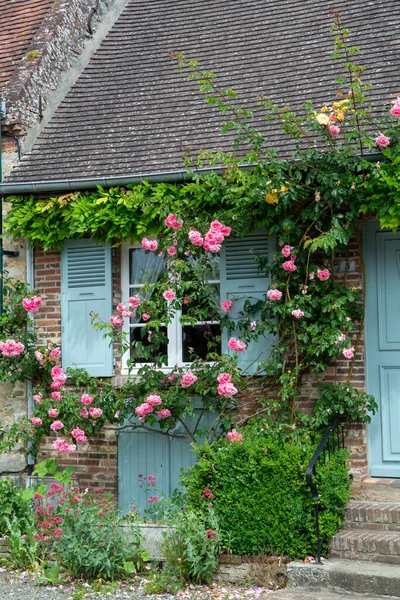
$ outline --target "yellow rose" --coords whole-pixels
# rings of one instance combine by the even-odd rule
[[[345,117],[344,113],[341,109],[339,112],[338,110],[337,116],[336,114],[338,120],[341,121],[343,121]]]
[[[339,102],[334,102],[332,106],[334,107],[332,108],[339,108],[340,104]]]
[[[327,125],[329,122],[329,118],[326,114],[320,113],[316,115],[316,119],[319,124],[323,125]]]
[[[278,195],[278,190],[274,189],[268,192],[265,199],[267,203],[272,204],[278,203],[279,202]]]

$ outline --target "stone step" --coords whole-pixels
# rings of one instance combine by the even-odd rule
[[[322,591],[321,598],[326,597],[326,591],[330,590],[347,592],[345,597],[348,598],[348,593],[356,593],[359,599],[363,600],[367,595],[392,598],[400,598],[400,570],[397,565],[383,564],[377,564],[372,562],[334,559],[326,561],[323,565],[291,562],[287,566],[288,588],[296,588],[314,591]]]
[[[394,531],[359,529],[347,529],[339,532],[333,537],[330,544],[331,550],[329,556],[337,558],[384,562],[391,564],[400,564],[400,531]]]
[[[379,502],[357,501],[351,501],[346,508],[346,517],[342,528],[349,529],[362,529],[386,531],[400,531],[400,502]]]

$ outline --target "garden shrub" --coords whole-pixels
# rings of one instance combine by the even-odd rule
[[[292,435],[276,435],[261,428],[257,430],[248,427],[242,441],[227,441],[195,448],[199,461],[181,477],[186,490],[188,506],[201,510],[212,504],[219,522],[222,536],[227,541],[232,552],[240,554],[253,554],[263,552],[286,555],[294,559],[315,554],[317,542],[315,530],[315,505],[305,478],[306,467],[316,447],[318,436],[307,431],[294,431]],[[326,463],[319,468],[318,483],[321,494],[320,502],[322,509],[320,521],[321,535],[328,541],[340,527],[344,514],[344,507],[349,497],[349,476],[345,462],[347,454],[346,450],[340,450],[327,457]]]

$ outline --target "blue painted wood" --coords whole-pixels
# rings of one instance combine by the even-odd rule
[[[160,434],[156,425],[153,431],[122,429],[118,432],[118,447],[119,507],[125,515],[134,503],[141,514],[148,504],[146,500],[153,495],[160,496],[160,491],[168,497],[179,487],[179,479],[181,470],[196,463],[196,456],[193,452],[191,444],[186,440]],[[200,428],[209,427],[217,416],[207,410],[200,421]],[[201,413],[201,408],[196,408],[194,417],[186,417],[185,422],[192,431]],[[156,476],[156,489],[145,484],[148,475]],[[171,432],[176,435],[184,435],[184,428],[182,424],[178,424]]]
[[[265,302],[265,295],[269,288],[270,280],[260,268],[256,259],[257,255],[270,260],[276,250],[276,238],[267,238],[266,231],[261,229],[255,231],[251,234],[242,238],[229,238],[224,242],[221,252],[221,299],[233,300],[233,304],[230,315],[233,320],[243,318],[240,313],[243,313],[245,302],[249,299],[253,304],[259,300]],[[274,336],[267,334],[256,341],[250,342],[245,352],[238,354],[238,366],[248,375],[253,374],[258,368],[258,363],[267,359],[271,351]],[[231,354],[236,354],[227,348],[227,344],[229,337],[228,331],[224,331],[222,336],[223,344],[223,350]],[[257,321],[260,316],[256,315],[253,320]],[[240,331],[237,331],[236,337],[240,338]]]
[[[367,391],[375,396],[379,407],[378,413],[373,417],[369,430],[369,459],[371,476],[400,477],[400,232],[381,231],[377,222],[367,222],[364,229],[366,272],[366,349]]]
[[[91,312],[98,313],[101,320],[108,321],[112,311],[112,286],[111,263],[111,250],[109,246],[95,245],[91,240],[70,240],[65,243],[61,256],[61,293],[62,329],[62,359],[63,369],[72,366],[85,369],[93,376],[113,376],[113,350],[110,346],[108,338],[104,338],[102,332],[93,330],[90,317]]]

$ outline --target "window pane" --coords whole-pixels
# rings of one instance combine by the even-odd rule
[[[198,358],[205,359],[208,352],[212,351],[214,352],[221,353],[221,341],[220,343],[221,330],[219,324],[200,323],[193,326],[189,325],[185,325],[183,328],[183,339],[182,358],[183,362],[192,362]],[[208,342],[213,342],[212,345],[208,346]],[[218,337],[218,341],[214,339]]]
[[[149,347],[151,343],[151,338],[156,336],[143,327],[139,326],[135,326],[131,328],[130,337],[131,346],[130,355],[131,359],[133,359],[135,363],[153,363],[155,358],[167,354],[167,326],[161,328],[157,335],[163,334],[165,338],[165,344],[163,344],[156,350],[154,350],[151,357],[144,357],[141,348],[133,345],[134,342],[141,342],[145,348]]]
[[[130,250],[130,285],[142,285],[145,283],[157,281],[165,271],[164,262],[163,258],[153,252],[147,251],[141,248],[135,248]]]

